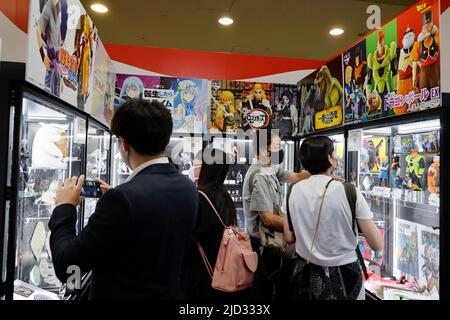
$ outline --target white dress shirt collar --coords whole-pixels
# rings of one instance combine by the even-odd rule
[[[142,164],[134,170],[133,171],[127,179],[126,182],[128,182],[130,181],[137,175],[142,171],[148,167],[152,165],[159,164],[167,164],[169,163],[169,159],[166,157],[162,157],[160,158],[154,159],[146,162]]]

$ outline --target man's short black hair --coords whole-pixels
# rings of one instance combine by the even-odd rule
[[[300,158],[303,168],[313,175],[323,173],[329,169],[331,165],[328,156],[333,154],[334,150],[334,144],[332,140],[328,137],[324,136],[319,136],[315,137],[310,137],[305,139],[302,144],[300,150]]]
[[[272,140],[276,137],[280,137],[276,130],[266,129],[258,129],[254,134],[252,142],[254,153],[259,157],[261,152],[268,149],[272,144]]]
[[[111,132],[118,137],[122,137],[138,153],[144,155],[154,156],[163,152],[169,143],[173,128],[172,118],[169,110],[164,107],[160,102],[154,101],[151,102],[140,99],[133,99],[128,101],[116,111],[111,122]]]

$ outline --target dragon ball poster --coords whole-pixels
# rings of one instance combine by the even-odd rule
[[[339,56],[310,75],[298,83],[301,98],[300,103],[301,109],[300,113],[301,133],[306,134],[325,129],[336,127],[342,125],[343,121],[343,98],[342,75],[342,56]],[[308,90],[305,98],[301,93],[304,87]]]
[[[36,86],[48,92],[54,96],[82,110],[86,109],[87,100],[93,92],[93,64],[99,40],[96,27],[78,0],[49,0],[45,1],[31,0],[28,33],[28,54],[26,72],[26,80]]]
[[[343,54],[344,74],[344,124],[349,124],[362,122],[366,122],[368,113],[367,104],[367,98],[364,89],[364,85],[367,75],[366,46],[366,42],[362,41]]]

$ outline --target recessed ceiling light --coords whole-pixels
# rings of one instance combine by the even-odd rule
[[[108,12],[108,8],[105,5],[99,4],[98,3],[96,4],[91,5],[91,9],[96,12],[100,13],[104,13]]]
[[[218,22],[223,25],[230,25],[234,23],[234,20],[228,17],[223,17],[219,19]]]
[[[337,36],[342,35],[344,32],[344,30],[340,28],[335,28],[329,31],[330,35]]]

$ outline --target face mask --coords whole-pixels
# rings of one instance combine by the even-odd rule
[[[122,160],[126,165],[126,166],[132,170],[133,170],[130,165],[129,160],[129,154],[128,152],[124,150],[123,146],[121,143],[120,152]]]
[[[196,183],[199,178],[195,175],[195,170],[199,168],[201,168],[201,166],[192,166],[189,171],[188,175],[189,179],[195,183]]]
[[[271,163],[275,165],[279,165],[283,163],[285,154],[284,155],[284,150],[282,150],[275,152],[271,152],[270,159],[271,159]]]

